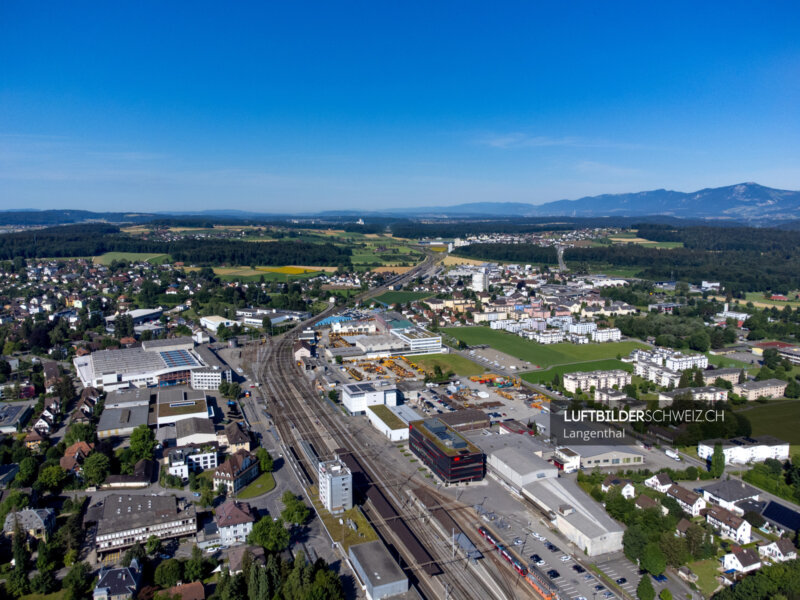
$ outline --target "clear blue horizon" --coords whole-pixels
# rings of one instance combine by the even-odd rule
[[[538,203],[584,196],[665,188],[687,191],[751,181],[777,188],[800,189],[800,4],[731,2],[648,4],[580,2],[539,6],[524,1],[491,5],[474,2],[422,4],[391,2],[308,3],[87,3],[11,2],[0,3],[0,209],[59,208],[134,211],[237,210],[294,213],[334,209],[376,209],[489,201]]]

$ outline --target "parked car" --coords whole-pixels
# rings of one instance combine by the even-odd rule
[[[560,557],[561,562],[568,562],[571,558],[570,556],[565,554]]]
[[[594,586],[594,590],[599,592],[605,589],[605,586],[601,584],[598,584]]]
[[[661,583],[665,582],[667,581],[667,577],[665,575],[661,574],[657,576],[655,575],[652,576],[655,581]]]
[[[513,541],[513,544],[516,546],[522,545],[523,543],[523,542],[522,538],[518,537],[515,537]]]
[[[572,567],[572,568],[576,573],[580,574],[585,572],[585,570],[582,566],[578,564],[574,564]]]
[[[547,575],[552,579],[556,579],[560,577],[560,573],[556,570],[554,569],[550,569],[552,570],[547,571]]]
[[[623,577],[615,580],[616,584],[621,585],[627,583],[627,579]]]

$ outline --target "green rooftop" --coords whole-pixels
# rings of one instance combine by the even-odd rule
[[[407,428],[406,424],[386,406],[381,404],[367,407],[367,410],[372,411],[379,419],[385,423],[390,430],[395,430]]]

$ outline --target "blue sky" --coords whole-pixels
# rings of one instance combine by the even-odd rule
[[[132,211],[220,209],[293,212],[338,208],[370,209],[483,201],[543,202],[587,195],[665,188],[687,191],[748,181],[800,190],[800,5],[796,2],[674,2],[657,4],[637,2],[434,2],[200,2],[58,3],[0,2],[0,208],[73,208]]]

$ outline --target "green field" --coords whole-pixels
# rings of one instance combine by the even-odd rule
[[[129,261],[127,262],[144,261],[153,264],[161,264],[170,261],[169,255],[165,254],[140,253],[128,252],[108,252],[99,256],[93,258],[94,262],[104,265],[109,265],[114,261]]]
[[[772,400],[764,404],[750,403],[738,411],[750,421],[753,435],[772,435],[780,439],[787,441],[792,445],[791,453],[800,452],[800,428],[798,424],[800,420],[800,400]]]
[[[629,341],[610,343],[581,345],[566,343],[542,345],[508,333],[483,327],[447,328],[447,333],[469,345],[488,344],[493,348],[542,368],[607,359],[615,359],[618,355],[625,356],[637,348],[647,348],[643,343]]]
[[[375,300],[390,305],[398,303],[404,304],[410,302],[422,299],[433,295],[429,292],[392,291],[388,291],[373,299]]]
[[[427,372],[432,374],[437,365],[441,368],[444,373],[451,371],[460,376],[468,376],[479,375],[483,373],[485,369],[480,365],[458,354],[433,354],[429,355],[410,357],[412,361]]]
[[[715,579],[720,573],[719,569],[720,563],[717,558],[710,558],[710,559],[689,563],[688,566],[698,577],[697,586],[706,598],[710,598],[713,593],[720,585]]]
[[[531,383],[551,383],[555,374],[563,375],[564,373],[575,372],[584,372],[598,370],[603,370],[622,369],[628,371],[632,371],[632,365],[615,359],[606,359],[569,365],[563,365],[555,366],[545,370],[526,372],[521,374],[521,378]]]
[[[275,488],[275,482],[272,473],[262,473],[261,475],[245,487],[237,496],[240,499],[250,499],[264,494]]]
[[[758,364],[753,365],[736,359],[733,359],[723,355],[714,355],[706,352],[710,363],[717,367],[722,368],[735,367],[737,368],[750,369],[754,367],[758,369]]]

